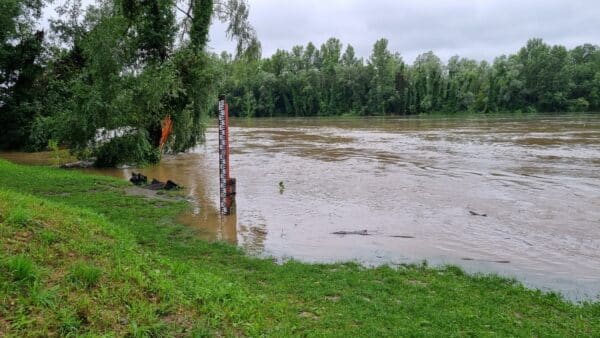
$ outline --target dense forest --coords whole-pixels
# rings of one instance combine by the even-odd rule
[[[331,38],[319,48],[310,42],[307,46],[296,46],[290,51],[279,50],[271,57],[259,60],[235,59],[225,53],[219,56],[220,66],[226,73],[221,91],[229,94],[232,110],[238,116],[313,116],[336,115],[371,115],[472,112],[477,113],[504,112],[535,112],[600,111],[600,47],[588,43],[568,51],[564,46],[551,46],[538,39],[532,39],[515,54],[497,57],[492,63],[454,56],[444,63],[432,51],[419,55],[412,65],[405,63],[400,55],[389,50],[387,39],[376,41],[368,60],[358,59],[351,44],[344,48],[339,39]]]
[[[98,0],[84,9],[81,0],[1,0],[0,6],[0,149],[44,150],[51,144],[68,148],[81,157],[96,157],[96,165],[111,166],[123,163],[158,162],[163,152],[182,152],[201,142],[207,117],[214,113],[218,93],[227,94],[233,115],[248,117],[277,116],[373,115],[471,112],[600,111],[600,47],[588,44],[569,50],[561,46],[549,46],[539,39],[532,39],[514,55],[496,57],[493,64],[453,56],[446,64],[431,52],[420,55],[412,65],[405,63],[400,55],[389,50],[387,39],[377,40],[367,60],[357,57],[351,45],[344,47],[338,39],[329,39],[319,48],[310,43],[262,59],[260,42],[248,20],[249,8],[246,0]],[[214,19],[227,23],[227,36],[237,42],[236,54],[208,52],[209,29]],[[160,144],[162,124],[168,119],[173,125],[173,131],[164,147]],[[41,16],[51,5],[59,15],[45,24]],[[121,136],[107,141],[104,132],[120,130]]]

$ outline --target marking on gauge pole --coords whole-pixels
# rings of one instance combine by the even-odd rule
[[[222,215],[228,215],[231,213],[234,206],[236,190],[236,179],[230,177],[229,144],[229,110],[225,95],[220,95],[218,107],[219,111],[218,123],[219,141],[219,176],[220,182],[219,186],[220,194],[220,211]]]

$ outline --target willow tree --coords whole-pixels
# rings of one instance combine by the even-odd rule
[[[123,163],[158,162],[160,158],[161,123],[167,118],[173,121],[173,132],[163,150],[169,152],[185,151],[202,141],[204,118],[216,101],[217,71],[207,50],[209,28],[213,17],[230,22],[228,36],[238,40],[238,54],[243,55],[257,46],[254,32],[248,23],[248,8],[244,0],[221,1],[205,0],[115,0],[100,1],[79,14],[72,15],[78,8],[78,1],[67,3],[72,10],[63,10],[64,17],[53,23],[55,33],[70,49],[58,48],[54,62],[49,68],[49,75],[66,94],[64,100],[52,103],[56,129],[55,136],[81,154],[97,156],[97,165],[111,166]],[[67,82],[60,74],[58,65],[72,57],[74,51],[78,51],[83,65],[71,73]],[[118,130],[121,136],[106,142],[99,131]]]

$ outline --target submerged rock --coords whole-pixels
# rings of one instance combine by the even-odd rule
[[[151,183],[147,188],[151,190],[175,190],[180,188],[180,186],[174,182],[170,180],[169,179],[166,183],[164,182],[158,181],[157,179],[153,179]]]
[[[148,189],[153,190],[160,190],[164,188],[165,184],[165,183],[159,181],[154,178],[150,184],[150,185],[147,186]]]

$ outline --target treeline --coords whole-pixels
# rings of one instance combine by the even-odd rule
[[[234,59],[226,53],[219,55],[218,61],[224,73],[220,91],[228,94],[233,115],[247,117],[286,116],[370,115],[472,112],[478,113],[501,112],[579,112],[600,110],[600,47],[588,43],[568,51],[564,46],[551,46],[538,39],[532,39],[515,54],[497,57],[492,63],[453,56],[445,65],[432,51],[418,56],[412,65],[407,64],[398,53],[390,52],[387,39],[377,40],[368,59],[358,58],[351,44],[344,48],[339,39],[331,38],[319,48],[310,43],[306,46],[296,46],[290,51],[278,50],[273,56],[263,59]]]

